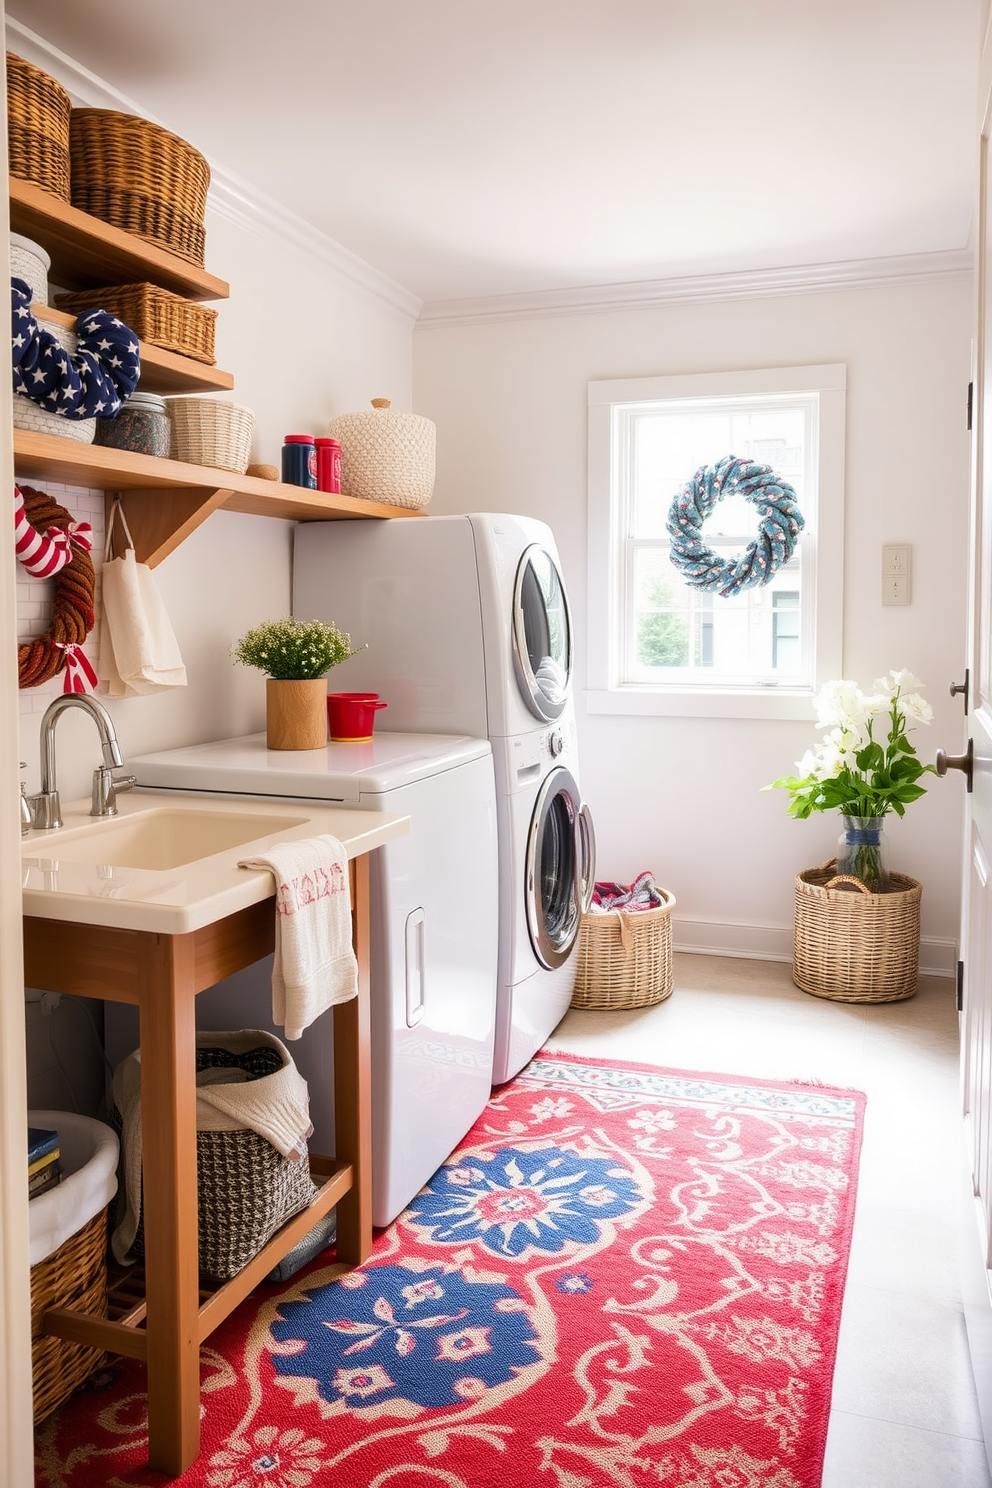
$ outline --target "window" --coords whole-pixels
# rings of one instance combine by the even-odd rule
[[[839,673],[842,563],[844,367],[838,365],[590,383],[589,593],[590,616],[588,705],[592,711],[808,717],[809,700],[822,680]],[[671,562],[666,520],[673,498],[698,469],[731,454],[768,465],[794,487],[805,525],[795,552],[768,583],[727,598],[691,587]],[[703,526],[702,539],[719,557],[737,557],[757,533],[758,513],[742,496],[725,496]]]

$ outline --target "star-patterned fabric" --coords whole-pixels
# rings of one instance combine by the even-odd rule
[[[69,354],[54,335],[38,323],[31,310],[32,296],[28,283],[18,278],[11,278],[13,388],[49,412],[73,421],[94,417],[113,418],[135,390],[140,371],[138,338],[121,320],[100,309],[89,310],[77,318],[77,352]]]

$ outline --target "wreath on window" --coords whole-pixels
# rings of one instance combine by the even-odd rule
[[[76,523],[71,513],[44,492],[26,486],[20,488],[23,505],[23,519],[41,536],[55,542],[54,533],[66,534],[72,557],[55,571],[52,618],[46,634],[18,646],[18,676],[20,689],[36,687],[65,670],[65,692],[84,692],[87,684],[95,688],[98,679],[81,646],[95,624],[94,594],[95,588],[95,570],[89,551],[89,525]]]
[[[666,526],[672,539],[670,560],[690,586],[729,597],[751,587],[767,584],[776,572],[792,556],[804,523],[793,487],[774,473],[770,466],[727,455],[714,466],[702,466],[682,488],[671,505]],[[760,513],[759,534],[737,558],[722,558],[699,537],[704,523],[724,496],[741,495]]]

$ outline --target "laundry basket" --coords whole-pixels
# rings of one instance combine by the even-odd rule
[[[283,1223],[309,1205],[317,1191],[307,1161],[286,1157],[265,1137],[233,1117],[227,1121],[215,1111],[206,1113],[198,1103],[197,1128],[198,1253],[201,1275],[217,1282],[234,1277],[261,1249]],[[248,1091],[254,1105],[286,1100],[286,1088],[280,1079],[285,1071],[297,1072],[288,1050],[273,1034],[251,1029],[196,1034],[196,1066],[199,1084],[206,1071],[214,1072],[211,1082],[229,1091]],[[135,1150],[128,1112],[137,1113],[140,1096],[140,1061],[135,1051],[119,1065],[114,1078],[115,1105],[110,1118],[122,1135],[121,1189],[115,1213],[114,1248],[118,1259],[134,1260],[144,1255],[143,1209],[135,1193],[129,1202],[128,1174],[140,1174],[140,1148]],[[126,1237],[133,1232],[133,1239],[124,1255]],[[230,1083],[224,1082],[223,1073],[230,1073]]]
[[[582,1009],[632,1009],[657,1004],[671,995],[674,988],[671,913],[676,903],[675,896],[664,889],[657,888],[665,902],[656,908],[627,912],[620,910],[584,914],[581,919],[576,980],[570,1005]]]
[[[118,1139],[102,1122],[64,1111],[34,1110],[27,1113],[30,1126],[59,1132],[63,1181],[34,1198],[29,1204],[32,1361],[35,1425],[46,1418],[99,1366],[104,1354],[98,1349],[43,1333],[43,1316],[48,1309],[68,1307],[94,1317],[107,1317],[107,1207],[117,1188]]]
[[[872,893],[855,877],[835,874],[836,861],[832,861],[800,873],[796,878],[793,980],[802,991],[825,999],[849,1003],[884,1003],[908,999],[917,991],[922,887],[914,878],[891,872],[888,891]]]

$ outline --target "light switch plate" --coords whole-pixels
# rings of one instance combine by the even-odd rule
[[[911,600],[911,575],[912,549],[910,544],[885,544],[882,550],[882,604],[886,606],[910,605]]]
[[[906,574],[884,574],[882,582],[882,603],[886,606],[902,606],[911,604],[910,576]]]

